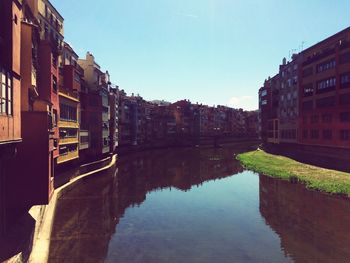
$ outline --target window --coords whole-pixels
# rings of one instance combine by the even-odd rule
[[[73,145],[69,145],[61,146],[59,148],[59,153],[62,157],[62,155],[66,155],[70,152],[74,152],[77,151],[77,145],[75,144],[71,144]]]
[[[340,88],[346,88],[350,87],[350,72],[346,72],[348,73],[341,74],[340,78],[341,78]]]
[[[340,130],[339,135],[340,135],[340,139],[343,140],[349,141],[350,139],[350,130]]]
[[[76,72],[74,72],[74,80],[78,83],[80,83],[80,75]]]
[[[13,108],[12,98],[13,94],[12,93],[12,79],[9,73],[8,73],[4,71],[0,71],[0,114],[5,114],[12,115],[12,106]]]
[[[55,67],[53,68],[57,68],[58,60],[56,55],[52,55],[52,65]],[[57,42],[57,39],[56,40]]]
[[[323,138],[323,139],[327,140],[331,140],[332,138],[332,130],[326,129],[328,130],[323,130],[322,134]]]
[[[329,69],[335,68],[336,64],[336,63],[335,59],[331,59],[333,60],[329,60],[325,62],[321,63],[317,65],[317,73],[325,71]]]
[[[333,97],[328,97],[320,99],[319,98],[316,102],[316,108],[325,108],[335,106],[335,102],[336,102],[335,96],[331,96]]]
[[[349,105],[350,103],[350,93],[346,93],[348,94],[341,94],[339,98],[339,104],[342,105]]]
[[[317,94],[326,92],[334,90],[336,85],[336,79],[335,77],[331,77],[331,78],[326,79],[318,82],[317,85]]]
[[[268,104],[267,103],[267,100],[263,100],[261,104],[264,105]]]
[[[262,90],[261,95],[262,96],[266,96],[267,94],[267,90]]]
[[[314,83],[310,83],[303,86],[304,93],[304,97],[311,96],[312,96],[314,91],[313,84]]]
[[[350,122],[350,112],[341,112],[339,115],[340,122]]]
[[[322,114],[322,122],[325,123],[331,123],[332,121],[332,114],[328,113],[324,113],[326,114]]]
[[[311,130],[311,137],[310,135],[311,139],[318,139],[319,137],[319,131],[317,130]]]
[[[57,114],[57,110],[54,109],[53,112],[53,127],[57,127],[58,118]]]
[[[76,122],[77,120],[77,111],[76,107],[71,106],[61,103],[60,106],[60,119],[63,120],[68,121],[72,121]]]
[[[52,85],[54,92],[58,93],[57,92],[57,80],[56,76],[53,76],[52,79]]]
[[[59,130],[60,136],[60,138],[76,138],[77,136],[77,129],[70,129],[66,128],[62,128]]]
[[[294,79],[292,81],[293,85],[297,85],[298,83],[298,77],[296,76],[292,78]]]

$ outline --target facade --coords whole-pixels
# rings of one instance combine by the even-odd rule
[[[300,120],[300,129],[299,142],[302,144],[324,146],[329,146],[345,148],[350,148],[350,66],[350,27],[330,37],[307,49],[302,52],[303,58],[300,73],[301,84],[300,85],[300,110],[302,113]]]
[[[80,103],[79,96],[81,87],[81,83],[83,75],[83,69],[77,64],[78,56],[68,43],[64,43],[60,68],[59,99],[60,113],[58,122],[59,134],[59,156],[57,160],[57,164],[61,164],[73,161],[79,159],[79,121]]]
[[[350,28],[347,28],[299,53],[292,56],[292,60],[288,62],[284,60],[277,75],[265,81],[264,85],[259,91],[259,130],[261,139],[266,143],[268,149],[302,160],[307,160],[312,163],[334,169],[349,170],[349,166],[346,162],[350,147],[350,34]],[[284,147],[278,147],[280,143]]]
[[[81,160],[85,161],[88,157],[90,146],[90,137],[88,111],[89,93],[88,88],[86,84],[84,79],[82,77],[81,81],[79,99],[80,99],[79,116],[79,125],[80,129],[79,134],[79,156]]]
[[[291,61],[287,62],[285,58],[284,59],[279,71],[280,76],[279,101],[278,113],[279,125],[279,139],[280,143],[296,143],[298,136],[299,106],[299,96],[298,67],[299,67],[302,55],[293,54]]]
[[[93,55],[88,52],[85,59],[79,59],[78,63],[84,71],[84,78],[88,93],[87,109],[85,111],[88,120],[86,125],[89,131],[89,143],[90,143],[87,156],[91,157],[97,157],[110,153],[110,108],[109,104],[110,84],[111,86],[110,79],[108,72],[105,73],[101,71],[100,66],[96,63]]]
[[[144,100],[139,96],[130,95],[132,96],[127,96],[125,92],[121,90],[120,100],[119,121],[120,119],[119,126],[120,130],[119,135],[119,146],[136,146],[141,144],[144,142],[146,134],[145,131],[145,115]]]
[[[278,73],[274,77],[270,78],[270,77],[264,82],[264,86],[259,90],[259,109],[261,137],[264,142],[273,143],[279,143],[279,128],[278,109],[279,103],[280,81],[280,77]]]
[[[14,201],[11,197],[10,189],[13,185],[13,176],[15,176],[10,161],[15,155],[18,146],[21,141],[20,97],[20,87],[21,83],[20,68],[20,56],[19,52],[21,41],[21,21],[22,15],[21,13],[22,5],[21,1],[1,1],[0,4],[0,93],[0,236],[5,232],[7,223],[11,220],[11,206],[15,205]]]
[[[24,1],[22,9],[21,27],[20,34],[21,39],[17,54],[21,54],[20,60],[21,82],[20,93],[21,91],[21,130],[23,142],[18,148],[17,155],[13,162],[13,173],[17,175],[12,178],[13,184],[9,189],[15,189],[18,191],[11,191],[9,198],[17,208],[25,208],[34,205],[48,204],[54,189],[54,168],[58,155],[58,118],[59,114],[58,93],[58,60],[61,48],[60,42],[53,38],[48,34],[43,34],[45,22],[52,26],[56,22],[63,26],[63,19],[51,5],[49,2],[37,1]],[[57,22],[52,21],[45,16],[45,11],[55,13],[55,18]],[[62,29],[58,33],[61,39],[63,38]]]
[[[258,136],[258,112],[256,111],[249,111],[245,113],[245,133],[247,137],[257,138]]]
[[[112,86],[110,89],[109,99],[110,111],[110,128],[109,126],[110,134],[110,152],[113,153],[115,152],[118,146],[119,126],[118,128],[119,118],[119,91],[118,86]]]

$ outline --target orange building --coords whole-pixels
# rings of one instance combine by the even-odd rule
[[[61,48],[60,42],[49,36],[43,33],[44,27],[43,20],[43,12],[51,10],[57,11],[46,1],[23,1],[21,24],[19,31],[20,35],[20,44],[16,48],[16,54],[21,54],[20,60],[21,84],[21,131],[23,142],[19,145],[16,156],[13,161],[12,166],[12,170],[14,174],[9,182],[10,186],[7,200],[11,207],[9,211],[18,211],[20,208],[23,211],[33,205],[47,204],[51,198],[54,188],[54,170],[55,162],[58,156],[58,118],[59,114],[58,95],[58,60]],[[50,20],[51,25],[58,23],[46,18],[45,21]],[[56,15],[60,20],[59,24],[64,21],[60,16]]]

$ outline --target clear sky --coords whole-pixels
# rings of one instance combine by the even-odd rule
[[[272,0],[99,0],[51,0],[52,4],[56,7],[65,19],[65,40],[72,45],[80,57],[85,57],[86,51],[92,52],[103,70],[109,70],[113,82],[129,93],[138,93],[147,100],[162,99],[173,102],[180,99],[185,99],[210,105],[225,105],[247,109],[258,109],[257,91],[267,77],[276,74],[283,57],[288,57],[293,50],[301,51],[302,45],[306,48],[343,29],[350,26],[349,12],[350,8],[350,0],[296,0],[290,1]]]

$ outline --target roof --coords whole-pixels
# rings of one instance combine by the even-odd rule
[[[49,0],[43,0],[46,1],[50,6],[62,20],[64,20],[63,16],[59,13],[57,9],[53,6]]]
[[[321,41],[306,49],[301,52],[301,54],[308,52],[312,49],[318,46],[326,43],[332,40],[333,39],[335,39],[347,32],[350,33],[350,27],[348,27],[344,29],[335,34],[334,34],[327,38]]]

